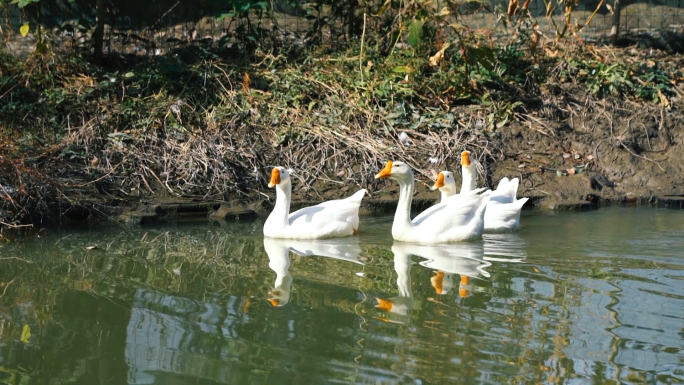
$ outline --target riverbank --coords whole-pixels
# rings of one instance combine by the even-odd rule
[[[49,53],[23,60],[0,54],[0,88],[2,223],[10,226],[53,223],[65,220],[108,220],[130,223],[179,215],[178,211],[228,217],[267,214],[274,197],[266,185],[273,164],[295,169],[294,199],[305,203],[344,197],[359,188],[369,189],[365,213],[387,210],[397,198],[397,186],[372,178],[387,159],[404,160],[416,170],[417,180],[429,184],[434,170],[457,170],[460,151],[470,149],[482,166],[479,185],[494,187],[502,176],[521,177],[519,196],[532,196],[531,203],[548,208],[573,207],[613,202],[655,202],[660,197],[672,196],[675,203],[684,192],[684,119],[681,108],[684,56],[649,50],[568,46],[532,52],[518,45],[492,46],[473,62],[457,50],[445,50],[441,56],[404,47],[390,55],[368,42],[360,61],[360,45],[328,53],[324,48],[278,55],[258,54],[247,59],[232,51],[197,46],[180,49],[159,57],[109,57],[103,67],[94,67],[78,56]],[[426,205],[438,196],[418,183],[416,198]]]

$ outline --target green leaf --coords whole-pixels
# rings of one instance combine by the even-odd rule
[[[411,46],[415,48],[422,43],[423,33],[423,28],[424,24],[422,21],[414,19],[409,26],[408,42]]]
[[[41,1],[39,0],[12,0],[10,4],[19,4],[17,5],[21,8],[23,8],[32,3],[35,3]]]
[[[30,30],[29,23],[27,22],[20,27],[20,32],[23,37],[26,37],[28,34]]]
[[[227,18],[231,18],[235,16],[235,12],[231,11],[232,12],[224,13],[223,13],[217,16],[216,21],[220,21]]]
[[[408,66],[397,66],[392,69],[392,72],[397,73],[407,73],[414,72],[415,70]]]

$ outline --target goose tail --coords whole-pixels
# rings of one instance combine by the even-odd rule
[[[362,200],[364,197],[367,191],[366,189],[361,189],[346,199],[349,203],[354,203],[360,205]]]

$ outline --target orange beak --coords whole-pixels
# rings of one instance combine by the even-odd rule
[[[391,301],[378,298],[377,299],[378,305],[376,305],[376,307],[387,311],[391,311],[393,304]]]
[[[375,177],[375,179],[382,179],[387,178],[391,176],[392,161],[388,161],[384,169],[379,172]]]
[[[272,306],[277,307],[278,307],[280,302],[279,301],[278,299],[269,299],[268,301],[270,302]]]
[[[275,168],[272,170],[271,179],[268,186],[269,188],[273,188],[274,187],[281,182],[279,169]]]
[[[436,181],[432,187],[431,188],[432,192],[433,191],[445,186],[443,173],[440,172],[437,177]]]
[[[443,291],[443,285],[444,273],[440,271],[438,271],[435,276],[434,275],[431,279],[432,286],[435,288],[437,295],[441,295]]]
[[[470,158],[470,153],[466,151],[463,151],[461,155],[461,164],[464,166],[470,166],[471,163]]]

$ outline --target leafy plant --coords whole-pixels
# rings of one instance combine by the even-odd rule
[[[233,31],[220,40],[222,44],[227,43],[231,38],[235,38],[242,48],[253,49],[261,44],[265,38],[269,37],[269,31],[261,26],[261,22],[264,17],[272,19],[271,10],[268,0],[227,0],[231,9],[231,11],[217,15],[217,22],[227,18],[231,19],[229,30]],[[256,22],[252,22],[252,17],[256,17]],[[234,22],[237,26],[232,26]]]
[[[487,116],[488,125],[487,129],[494,130],[502,127],[515,118],[515,109],[523,104],[519,101],[512,102],[506,101],[495,101],[492,97],[490,93],[485,93],[481,99],[481,105],[485,110],[490,112]]]

